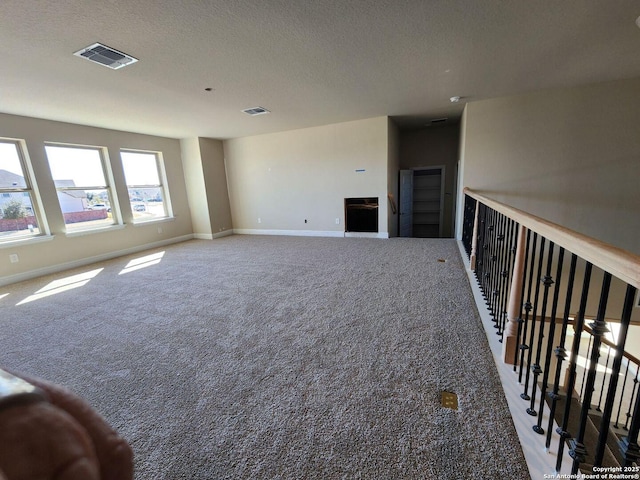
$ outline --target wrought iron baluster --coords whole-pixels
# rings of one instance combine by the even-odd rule
[[[546,319],[547,306],[549,297],[549,289],[554,282],[551,273],[554,251],[555,246],[553,242],[549,242],[547,253],[547,263],[545,275],[540,280],[544,286],[542,305],[540,319],[540,328],[538,334],[535,363],[531,367],[531,371],[533,375],[531,401],[530,407],[527,409],[527,413],[532,416],[536,416],[538,414],[535,409],[535,401],[539,375],[543,372],[540,363],[540,359],[542,351]],[[537,423],[533,429],[539,433],[544,433],[544,432]],[[544,394],[540,397],[544,400]],[[535,299],[537,304],[538,298]]]
[[[637,365],[636,372],[634,380],[634,384],[631,399],[628,410],[626,416],[625,424],[623,427],[624,430],[628,430],[628,424],[631,417],[631,411],[634,403],[634,399],[638,396],[638,376],[640,372],[640,365]]]
[[[527,357],[527,366],[528,366],[525,377],[524,391],[525,395],[528,393],[529,382],[533,366],[532,364],[533,348],[535,337],[537,322],[537,315],[539,303],[540,287],[540,282],[536,282],[535,292],[534,297],[533,312],[529,342],[529,346],[530,346]],[[544,250],[546,239],[542,236],[540,247],[540,252],[537,269],[537,278],[541,278],[544,255]],[[527,413],[533,416],[537,414],[534,409],[527,409]]]
[[[628,377],[629,371],[629,362],[627,362],[623,381],[623,385],[621,391],[618,408],[618,412],[616,418],[615,424],[615,428],[620,428],[619,424],[620,418],[620,416],[622,412],[622,405],[624,397],[624,394]]]
[[[501,337],[500,341],[501,343],[504,332],[507,318],[508,286],[508,280],[509,274],[512,270],[512,258],[515,251],[515,239],[513,235],[515,221],[507,218],[505,240],[503,248],[503,264],[500,274],[501,278],[500,283],[500,298],[499,302],[500,320],[500,326],[499,328]]]
[[[629,467],[640,462],[640,447],[638,444],[638,437],[640,430],[640,395],[636,395],[631,424],[628,435],[621,440],[619,444],[621,452],[625,461],[624,467]],[[636,289],[628,285],[626,299],[631,298],[628,305],[632,305],[633,299],[635,297]],[[627,303],[625,299],[625,307]]]
[[[500,305],[502,272],[504,267],[504,256],[506,241],[505,243],[506,235],[505,233],[507,220],[506,216],[499,214],[498,227],[496,234],[496,249],[495,253],[496,259],[493,279],[492,294],[495,316],[494,315],[495,326],[497,335],[502,336],[501,320],[502,314],[502,309]]]
[[[562,372],[562,363],[567,357],[566,349],[564,348],[569,321],[577,262],[577,255],[572,254],[570,265],[570,269],[565,298],[565,305],[559,344],[554,351],[557,360],[553,386],[553,390],[548,394],[552,401],[550,408],[549,420],[545,445],[548,450],[550,446],[553,428],[552,430],[557,404],[557,400],[562,396],[559,394],[560,384],[560,379]],[[561,436],[561,442],[564,442],[567,426],[566,422],[559,428],[558,432]],[[557,282],[557,287],[561,283]]]
[[[544,430],[542,427],[542,419],[544,411],[545,399],[548,386],[548,382],[553,341],[555,336],[557,308],[558,306],[560,286],[562,278],[562,274],[565,250],[562,248],[559,249],[558,261],[556,269],[556,277],[552,305],[548,338],[547,342],[544,365],[544,371],[541,388],[539,408],[539,414],[537,424],[533,426],[533,430],[539,434],[544,434]],[[543,319],[546,312],[543,311]],[[546,298],[545,303],[546,306]]]
[[[605,448],[609,431],[611,418],[617,387],[620,370],[632,312],[636,289],[628,284],[627,286],[620,324],[620,329],[615,350],[608,390],[599,430],[599,436],[594,457],[594,466],[601,466],[604,456]],[[623,457],[626,457],[626,451],[622,450]]]
[[[612,350],[608,345],[606,345],[607,351],[607,355],[605,365],[602,381],[600,394],[598,404],[595,411],[602,412],[601,407],[605,386],[606,373],[608,368]]]
[[[569,374],[568,378],[565,407],[563,417],[562,426],[558,428],[557,433],[559,433],[562,439],[568,439],[572,435],[567,431],[569,418],[571,409],[572,393],[575,386],[576,376],[576,365],[580,344],[580,338],[584,324],[584,318],[586,307],[592,270],[592,264],[587,262],[585,269],[583,284],[581,294],[580,306],[574,327],[574,336],[571,353],[571,357],[568,368]],[[565,442],[560,440],[556,462],[556,472],[560,472]]]
[[[584,390],[587,374],[587,366],[585,361],[585,365],[583,369],[583,373],[582,377],[581,388],[579,394],[579,398],[584,398]],[[585,356],[585,359],[589,357],[592,350],[592,343],[593,337],[591,334],[589,337],[587,349]]]
[[[578,434],[572,442],[569,454],[574,460],[571,474],[577,474],[579,468],[579,464],[584,462],[587,452],[584,442],[594,386],[598,362],[600,354],[601,337],[609,331],[605,318],[605,314],[608,301],[612,274],[605,272],[602,285],[597,315],[595,321],[590,324],[593,340],[593,345],[588,366],[588,372],[582,407]]]

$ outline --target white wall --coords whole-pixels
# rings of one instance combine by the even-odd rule
[[[463,145],[461,150],[462,184],[486,195],[634,253],[640,254],[640,140],[640,77],[573,88],[547,90],[528,94],[468,103],[463,121]],[[458,208],[458,228],[461,223],[462,200]]]
[[[379,197],[379,236],[388,236],[387,174],[388,170],[388,121],[386,116],[369,119],[278,133],[228,140],[224,144],[229,192],[234,231],[242,233],[271,233],[321,235],[341,235],[344,230],[344,199],[350,197]]]
[[[53,237],[50,241],[35,243],[31,242],[9,245],[0,244],[0,284],[6,283],[107,257],[156,245],[190,238],[193,232],[181,159],[180,145],[178,140],[17,116],[0,114],[0,137],[25,140],[48,223]],[[125,228],[78,236],[65,234],[65,226],[54,183],[49,169],[44,147],[45,142],[56,142],[105,147],[108,152],[108,159],[115,182],[115,190]],[[133,225],[133,219],[119,153],[121,148],[162,152],[175,219],[160,224],[155,222]],[[9,254],[18,254],[19,263],[10,263]],[[160,225],[163,232],[157,231]]]

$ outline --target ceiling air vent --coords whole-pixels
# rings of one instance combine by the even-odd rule
[[[267,114],[271,112],[263,107],[257,106],[259,107],[254,107],[242,110],[242,112],[246,113],[246,114],[254,116],[256,115]]]
[[[94,62],[112,69],[119,69],[132,64],[138,61],[137,59],[131,56],[107,46],[99,43],[96,43],[73,53],[77,56]]]

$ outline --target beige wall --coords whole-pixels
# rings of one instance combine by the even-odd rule
[[[428,127],[416,130],[410,130],[402,131],[400,135],[400,169],[417,169],[425,167],[444,166],[444,203],[442,237],[453,237],[453,230],[456,197],[457,167],[460,136],[460,124],[453,125]]]
[[[202,166],[206,188],[207,209],[209,213],[210,224],[211,230],[214,236],[220,235],[232,231],[232,221],[226,175],[223,142],[219,140],[207,138],[199,138],[199,144],[202,161]],[[190,194],[192,212],[204,207],[203,203],[200,199],[196,199]]]
[[[196,238],[209,239],[228,234],[232,232],[232,221],[227,186],[223,145],[222,141],[208,138],[188,138],[180,140],[182,159],[189,200],[189,206],[193,223],[193,230]]]
[[[388,170],[388,117],[378,117],[370,119],[224,141],[229,193],[234,230],[243,233],[270,233],[324,235],[340,235],[344,230],[344,199],[348,197],[379,197],[379,231],[382,237],[388,234],[387,174]],[[362,168],[365,172],[355,172]]]
[[[191,215],[189,211],[181,158],[180,145],[178,140],[103,129],[31,118],[0,114],[0,137],[25,140],[43,205],[53,238],[49,241],[35,243],[31,242],[9,245],[0,245],[0,283],[7,283],[40,274],[49,272],[126,252],[189,238],[192,233]],[[125,228],[78,236],[66,236],[64,232],[64,222],[59,205],[55,187],[51,177],[44,149],[44,142],[57,142],[104,147],[108,149],[109,162],[116,185],[116,193],[122,213]],[[132,215],[119,154],[121,148],[160,151],[163,155],[171,201],[175,218],[169,221],[132,225]],[[9,254],[19,254],[19,263],[9,263]]]
[[[202,158],[200,148],[200,143],[198,138],[188,138],[180,140],[182,160],[186,186],[190,199],[189,206],[191,215],[194,235],[199,238],[211,238],[212,232],[207,197],[207,193],[202,163]]]
[[[640,188],[640,77],[574,88],[547,90],[529,94],[468,103],[463,125],[462,184],[496,199],[640,255]],[[458,228],[461,221],[459,207]]]

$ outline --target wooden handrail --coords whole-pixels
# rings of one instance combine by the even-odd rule
[[[640,256],[585,235],[497,201],[493,200],[465,187],[463,191],[467,195],[510,218],[532,231],[533,231],[607,272],[640,290]]]

